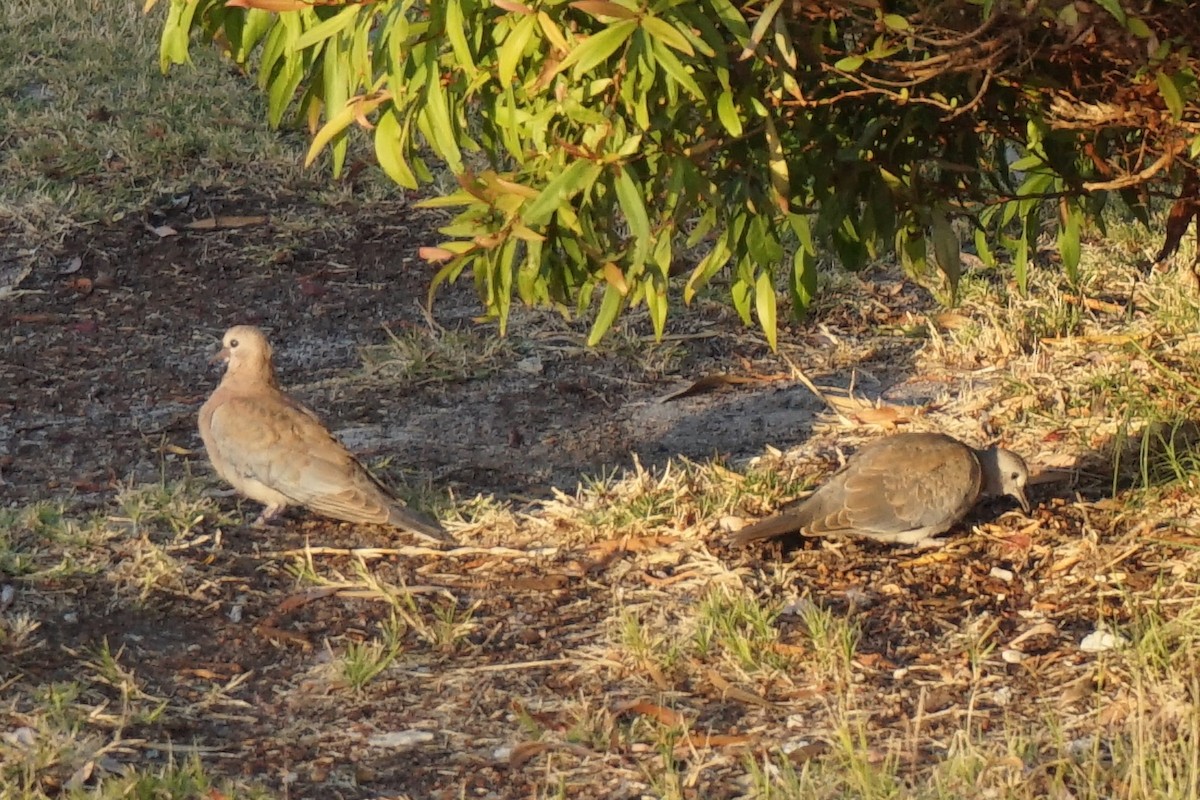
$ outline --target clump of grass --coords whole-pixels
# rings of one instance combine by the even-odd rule
[[[388,620],[381,624],[379,637],[367,642],[352,642],[348,644],[341,658],[342,675],[348,687],[357,692],[361,690],[393,664],[402,650],[404,637],[408,627],[393,614]]]
[[[413,328],[397,333],[385,328],[389,338],[388,343],[362,348],[361,356],[368,373],[402,381],[408,385],[417,386],[431,383],[442,384],[472,380],[493,374],[512,359],[513,352],[510,340],[498,338],[492,330],[464,330]]]
[[[781,610],[780,603],[773,601],[764,602],[744,589],[719,584],[710,590],[699,604],[693,641],[702,657],[711,657],[719,650],[746,672],[757,672],[761,670],[784,670],[791,666],[791,658],[780,652],[775,646],[779,640],[779,631],[776,624]]]
[[[179,481],[123,487],[116,497],[120,515],[113,520],[129,524],[135,534],[146,535],[166,528],[175,538],[184,538],[192,534],[206,520],[221,519],[211,499],[200,495],[190,481]]]

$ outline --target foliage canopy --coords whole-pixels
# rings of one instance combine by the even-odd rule
[[[726,269],[734,308],[748,324],[754,314],[774,346],[778,279],[786,274],[794,314],[802,313],[816,290],[817,254],[830,250],[851,270],[892,251],[915,273],[934,261],[955,287],[960,269],[960,244],[952,220],[970,219],[979,256],[994,265],[993,243],[1005,251],[1022,290],[1049,202],[1061,260],[1069,277],[1078,269],[1080,229],[1114,194],[1143,217],[1148,196],[1184,185],[1190,219],[1200,138],[1196,55],[1200,18],[1188,0],[1148,4],[1126,0],[951,0],[928,2],[733,0],[363,0],[172,0],[162,39],[162,66],[185,62],[193,28],[218,41],[240,65],[254,58],[274,126],[293,108],[314,132],[309,160],[328,147],[335,173],[342,169],[352,128],[370,130],[380,167],[398,184],[412,188],[431,180],[434,160],[454,173],[460,189],[426,204],[460,208],[442,243],[421,253],[440,266],[430,292],[470,267],[483,301],[503,326],[514,294],[526,303],[599,304],[590,339],[597,341],[624,307],[644,302],[659,336],[668,315],[668,281],[683,266],[685,248],[703,248],[683,287],[684,302]]]

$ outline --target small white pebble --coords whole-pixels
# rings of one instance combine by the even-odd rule
[[[1002,660],[1011,664],[1018,664],[1024,661],[1027,657],[1025,653],[1015,649],[1006,649],[1002,651],[1001,656]]]
[[[742,529],[748,524],[746,520],[740,516],[730,515],[723,515],[718,522],[718,528],[723,531],[731,533]]]
[[[1012,688],[1005,686],[999,688],[993,692],[993,700],[997,706],[1004,707],[1008,705],[1012,699]]]
[[[1128,644],[1128,640],[1119,635],[1103,629],[1098,629],[1084,637],[1080,644],[1081,651],[1092,653],[1102,652],[1124,646]]]
[[[989,572],[989,576],[1006,582],[1011,582],[1014,578],[1014,574],[1012,571],[998,567],[992,567]]]

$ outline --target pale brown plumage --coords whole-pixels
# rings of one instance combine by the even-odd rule
[[[271,348],[263,333],[255,327],[242,325],[225,332],[222,349],[213,359],[229,362],[219,386],[199,410],[199,431],[214,470],[240,493],[266,505],[258,521],[265,523],[289,505],[302,505],[325,516],[349,522],[390,525],[410,531],[426,539],[448,540],[439,524],[410,509],[388,492],[342,444],[331,435],[313,412],[284,393],[278,386],[273,366]]]
[[[880,439],[861,448],[846,465],[810,496],[773,517],[735,532],[730,540],[737,545],[796,532],[812,536],[845,534],[893,543],[916,544],[945,531],[961,520],[982,496],[1013,496],[1027,513],[1030,507],[1024,491],[1029,471],[1018,454],[999,448],[977,450],[947,435],[935,433],[904,433]]]

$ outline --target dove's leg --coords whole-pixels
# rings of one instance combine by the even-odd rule
[[[929,537],[916,542],[910,543],[915,551],[920,551],[944,548],[948,543],[948,539],[937,537]]]
[[[253,524],[253,527],[260,528],[270,525],[277,516],[286,506],[279,504],[272,504],[265,507],[259,516]]]

